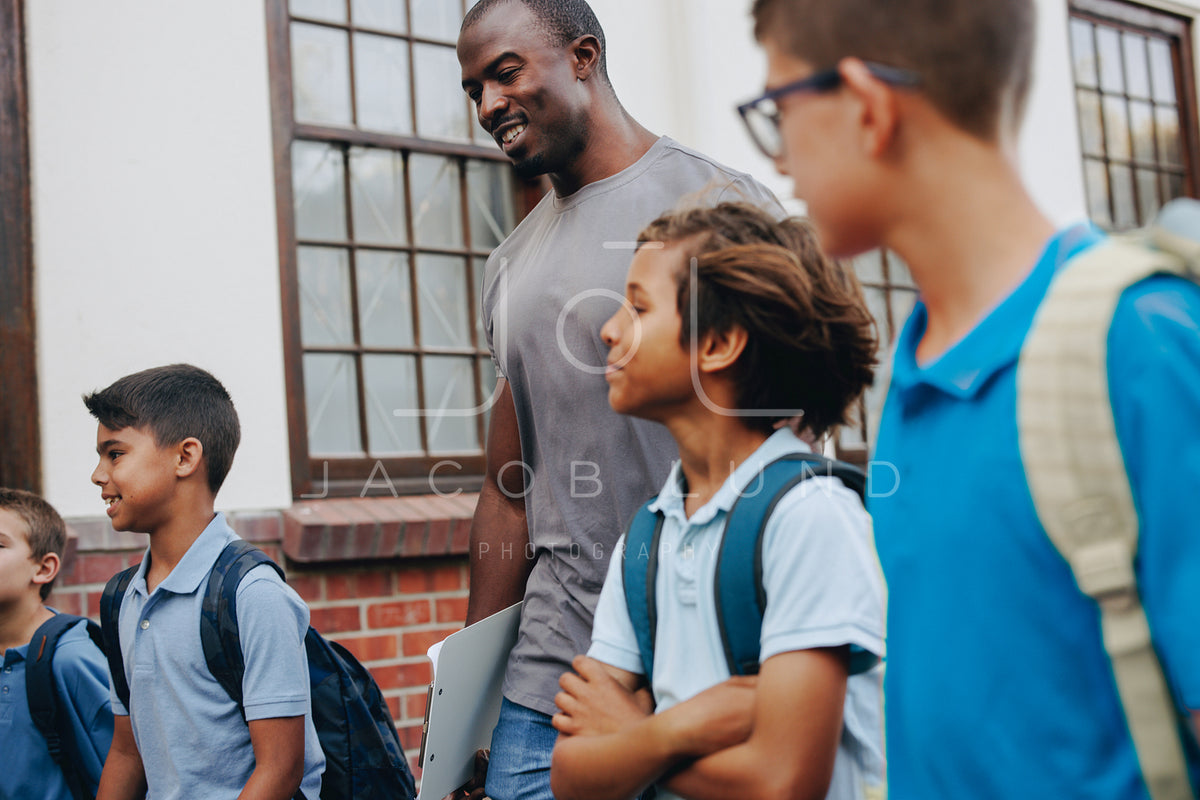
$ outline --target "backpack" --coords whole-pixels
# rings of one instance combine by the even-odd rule
[[[855,466],[808,453],[792,453],[765,464],[754,487],[739,496],[727,516],[718,552],[714,589],[719,630],[730,675],[752,675],[758,672],[762,622],[767,600],[763,582],[762,534],[777,504],[793,487],[817,475],[836,477],[862,499],[865,495],[866,475]],[[637,512],[626,534],[622,568],[624,596],[636,636],[647,682],[652,679],[657,615],[655,593],[659,542],[665,515],[651,510],[653,498]],[[865,653],[851,655],[851,674],[859,673],[874,663],[874,657]]]
[[[89,778],[83,769],[82,762],[77,756],[77,747],[72,728],[61,708],[61,702],[52,670],[53,660],[59,638],[83,618],[69,614],[59,613],[37,627],[27,651],[26,668],[26,685],[27,701],[32,721],[46,741],[51,757],[61,770],[74,800],[89,800],[95,796],[88,789]],[[95,645],[104,651],[100,627],[90,620],[86,620],[88,634]]]
[[[1200,202],[1181,198],[1165,205],[1152,226],[1132,233],[1113,236],[1073,259],[1055,278],[1035,318],[1018,360],[1017,395],[1020,452],[1035,508],[1048,537],[1067,562],[1081,591],[1097,602],[1100,612],[1101,632],[1140,765],[1152,800],[1192,797],[1178,711],[1153,646],[1134,571],[1139,525],[1110,404],[1107,370],[1107,336],[1123,289],[1158,272],[1196,277],[1200,258]]]
[[[319,800],[410,800],[416,796],[415,784],[386,701],[369,671],[345,647],[326,639],[310,626],[304,640],[308,663],[313,721],[326,761]],[[241,579],[253,568],[267,563],[283,578],[282,569],[255,546],[239,538],[225,546],[209,575],[201,610],[200,634],[207,667],[231,698],[241,707],[244,667],[236,614],[236,592]],[[128,704],[129,692],[117,637],[118,614],[123,596],[138,567],[134,566],[114,576],[107,584],[101,601],[101,613],[115,690],[123,703]]]

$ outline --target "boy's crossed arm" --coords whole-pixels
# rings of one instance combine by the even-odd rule
[[[554,724],[560,733],[552,763],[552,787],[558,800],[628,800],[653,782],[663,781],[672,792],[696,800],[716,800],[730,797],[823,798],[828,787],[839,740],[847,674],[846,648],[786,652],[766,660],[757,678],[731,678],[660,714],[650,713],[648,698],[640,700],[634,692],[642,677],[582,656],[575,659],[576,674],[563,675]]]

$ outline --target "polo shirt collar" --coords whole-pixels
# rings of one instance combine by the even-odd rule
[[[208,575],[228,541],[234,535],[222,513],[218,512],[201,534],[192,544],[179,562],[159,585],[159,589],[181,595],[190,594],[196,591]],[[148,548],[133,581],[133,586],[146,593],[145,573],[150,561],[150,552]]]
[[[904,326],[897,343],[892,376],[892,386],[903,391],[924,382],[948,394],[965,399],[974,396],[991,377],[1017,359],[1036,312],[1057,270],[1074,256],[1102,240],[1103,234],[1091,224],[1079,224],[1060,231],[1051,237],[1031,272],[1018,287],[987,314],[969,333],[933,362],[922,366],[917,363],[916,350],[927,325],[927,309],[920,300]]]
[[[764,466],[782,456],[795,453],[812,453],[810,446],[795,435],[790,429],[785,427],[776,431],[753,453],[734,470],[710,500],[695,513],[689,521],[686,515],[684,504],[684,482],[680,461],[674,463],[663,490],[648,506],[651,511],[675,518],[684,524],[701,525],[709,523],[721,512],[728,512],[747,487],[756,480]]]

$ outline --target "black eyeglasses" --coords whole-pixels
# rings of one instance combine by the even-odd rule
[[[780,116],[777,100],[784,96],[801,92],[823,93],[831,91],[841,86],[842,78],[837,68],[819,71],[807,77],[768,91],[756,98],[740,105],[737,110],[756,146],[771,160],[779,159],[783,152],[783,143],[779,128]],[[881,81],[896,87],[913,87],[919,85],[920,79],[916,73],[908,70],[865,61],[868,71]]]

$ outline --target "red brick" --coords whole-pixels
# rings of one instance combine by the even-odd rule
[[[329,600],[335,600],[356,599],[370,597],[384,597],[391,596],[392,590],[391,573],[386,571],[372,571],[343,574],[332,574],[327,577],[326,584]]]
[[[431,607],[428,600],[405,601],[373,604],[367,607],[367,619],[369,628],[378,628],[408,626],[428,623],[432,621]]]
[[[62,591],[54,590],[47,600],[48,604],[63,613],[78,615],[82,614],[86,593],[77,591]]]
[[[422,729],[422,725],[411,725],[398,728],[401,745],[406,750],[415,749],[419,749],[421,741]]]
[[[361,630],[360,606],[350,606],[312,609],[310,613],[310,625],[325,634]]]
[[[444,639],[461,628],[460,626],[408,632],[402,633],[402,652],[404,656],[425,656],[430,646]]]
[[[403,718],[410,719],[424,719],[428,697],[427,692],[413,693],[403,696],[404,704],[404,711]]]
[[[277,545],[261,543],[258,545],[260,549],[274,561],[278,564],[282,565],[283,561],[283,554],[281,549]]]
[[[404,528],[404,537],[400,555],[409,556],[423,556],[428,554],[427,545],[429,526],[428,521],[406,521]]]
[[[427,568],[411,567],[399,571],[395,573],[398,594],[402,595],[411,594],[418,594],[433,591],[433,584],[431,572]]]
[[[380,687],[384,690],[395,689],[407,689],[427,686],[432,678],[432,671],[430,662],[426,659],[416,662],[396,665],[378,666],[370,669]]]
[[[93,619],[100,619],[100,600],[103,592],[89,592],[86,596],[86,602],[87,616]]]
[[[346,638],[338,637],[337,641],[348,649],[361,661],[377,661],[396,658],[398,655],[397,638],[394,634],[389,636],[381,636]]]
[[[390,697],[387,697],[386,700],[390,714],[393,720],[399,719],[401,716],[401,702],[403,698],[399,696],[394,696]]]
[[[73,585],[103,583],[126,567],[126,557],[120,554],[88,553],[78,555],[71,575],[65,576],[64,585]]]
[[[420,756],[419,751],[416,753],[408,754],[410,768],[414,776],[417,780],[419,782],[421,775],[421,771],[419,759]]]
[[[324,583],[322,576],[318,575],[301,575],[293,574],[288,577],[287,582],[306,602],[318,602],[324,599],[322,588]]]
[[[468,598],[464,597],[456,597],[452,598],[436,598],[436,621],[440,623],[457,623],[461,625],[466,618]]]
[[[467,519],[459,519],[454,521],[451,538],[450,551],[453,554],[465,554],[469,552],[470,546],[470,540],[471,520]]]

